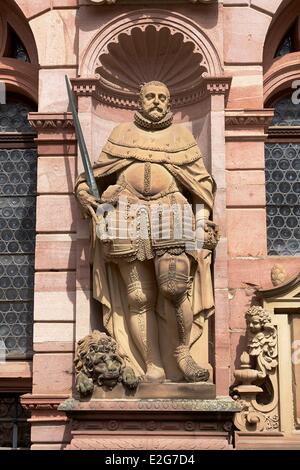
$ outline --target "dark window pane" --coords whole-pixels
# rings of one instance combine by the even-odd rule
[[[300,108],[299,104],[294,104],[291,95],[287,97],[283,98],[278,101],[272,105],[275,109],[274,117],[272,123],[273,126],[300,126]],[[293,154],[293,149],[291,149],[291,153]],[[278,154],[277,158],[281,158]],[[276,154],[274,156],[276,159]]]
[[[26,421],[30,417],[30,413],[22,407],[19,400],[19,396],[13,395],[8,395],[0,394],[0,447],[5,448],[30,448],[30,424]]]
[[[299,175],[295,170],[300,164],[300,144],[266,144],[266,169],[265,173],[266,179],[267,205],[267,223],[268,255],[300,255],[300,190]],[[273,162],[277,162],[276,166]]]

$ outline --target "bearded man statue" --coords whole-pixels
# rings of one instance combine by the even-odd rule
[[[174,117],[170,111],[170,92],[163,83],[153,81],[142,86],[140,93],[141,112],[136,112],[132,123],[123,123],[114,128],[101,152],[99,159],[93,166],[93,171],[101,196],[99,200],[92,196],[84,174],[80,175],[76,184],[76,196],[86,217],[91,217],[93,225],[93,295],[102,305],[103,322],[107,332],[115,339],[123,357],[136,374],[148,382],[181,381],[195,382],[208,381],[209,375],[208,370],[200,366],[191,353],[191,347],[197,345],[202,333],[204,320],[214,311],[214,305],[210,265],[213,250],[218,242],[218,228],[211,220],[215,187],[214,181],[205,168],[198,145],[187,127],[171,123]],[[114,226],[113,236],[107,237],[96,236],[96,225],[100,219],[106,223],[105,211],[108,206],[113,207],[120,223]],[[195,235],[200,226],[203,242],[200,248],[195,243]],[[182,234],[182,230],[177,230],[188,220],[193,228]],[[129,236],[127,227],[135,221],[134,236]],[[165,230],[165,221],[170,221],[169,230]],[[165,210],[172,207],[171,215]],[[196,211],[195,207],[202,207],[201,211]]]

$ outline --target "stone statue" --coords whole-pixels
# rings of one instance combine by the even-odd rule
[[[240,369],[234,370],[235,383],[232,387],[232,394],[241,407],[241,412],[235,415],[234,422],[237,428],[242,431],[253,431],[251,432],[277,430],[279,426],[278,393],[278,378],[277,374],[278,364],[277,331],[275,326],[272,321],[270,313],[260,306],[252,306],[247,311],[245,315],[247,328],[247,350],[242,353],[240,360],[241,364]]]
[[[76,196],[86,217],[91,217],[93,225],[93,295],[102,305],[104,325],[108,333],[114,338],[125,361],[146,382],[161,382],[165,380],[194,382],[207,381],[209,376],[208,369],[199,366],[200,361],[195,352],[202,333],[204,320],[213,313],[214,305],[210,266],[212,252],[218,241],[218,227],[209,219],[212,212],[215,188],[214,181],[205,168],[197,143],[190,132],[184,126],[172,124],[173,115],[170,111],[170,94],[168,88],[160,82],[149,82],[141,87],[140,96],[141,111],[135,113],[134,122],[120,124],[113,130],[96,163],[92,168],[101,195],[100,200],[92,196],[84,174],[80,175],[76,184]],[[103,237],[96,227],[110,224],[105,207],[114,207],[114,219],[122,222],[113,224],[113,236]],[[183,235],[178,229],[189,220],[193,229]],[[200,250],[195,244],[197,229],[204,240]],[[134,236],[129,235],[128,225],[135,223]],[[167,208],[174,208],[175,217],[164,213]],[[165,221],[169,221],[169,233],[165,229]],[[197,212],[195,208],[200,206],[202,210]]]
[[[76,389],[82,395],[87,395],[92,393],[94,389],[94,385],[101,386],[111,389],[120,382],[126,387],[130,389],[135,389],[139,383],[139,379],[135,375],[134,371],[129,367],[127,367],[124,359],[119,352],[117,344],[115,340],[103,333],[96,330],[79,341],[78,344],[74,361],[76,374]]]

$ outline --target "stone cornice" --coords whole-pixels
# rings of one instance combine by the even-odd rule
[[[286,281],[278,286],[277,286],[270,288],[264,289],[260,289],[256,292],[258,296],[263,298],[264,299],[277,298],[277,299],[290,293],[295,289],[300,287],[300,272],[294,276],[290,278]],[[296,301],[297,302],[299,302],[298,297]]]
[[[286,136],[293,137],[300,137],[300,126],[273,126],[269,127],[268,132],[269,137],[288,137]]]
[[[46,394],[41,395],[35,394],[26,394],[21,397],[21,401],[22,405],[25,409],[32,410],[57,410],[58,406],[66,400],[70,396],[63,394],[48,395]]]
[[[110,93],[102,87],[101,82],[96,78],[76,78],[71,80],[74,93],[78,96],[91,96],[100,102],[113,107],[134,110],[138,110],[138,95],[135,96],[114,90]],[[229,92],[232,79],[231,77],[219,77],[204,77],[201,85],[194,88],[186,93],[177,94],[171,98],[171,108],[180,108],[185,106],[192,105],[200,101],[210,94],[222,94],[227,97]]]
[[[191,411],[219,413],[233,413],[240,411],[240,407],[235,401],[228,397],[221,398],[208,400],[209,399],[154,399],[150,400],[146,399],[140,399],[120,400],[116,399],[112,400],[100,400],[80,401],[73,398],[69,398],[60,405],[58,410],[68,412],[70,413],[75,412],[83,413],[92,411],[93,413],[107,411],[127,411],[146,412],[150,413],[157,412],[168,412]]]
[[[64,113],[37,113],[33,112],[29,114],[29,121],[32,127],[38,131],[58,131],[67,129],[72,130],[73,128],[73,121],[72,114],[68,112]]]
[[[225,112],[225,119],[226,129],[245,129],[254,127],[267,129],[272,121],[274,113],[274,109],[264,109],[242,110],[233,110],[227,109]]]
[[[223,94],[227,96],[229,92],[232,80],[232,77],[222,76],[220,77],[205,77],[204,80],[207,92],[210,94]]]

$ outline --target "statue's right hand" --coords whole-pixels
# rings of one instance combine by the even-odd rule
[[[85,217],[92,216],[92,218],[95,214],[99,205],[100,205],[100,201],[96,198],[88,191],[84,189],[81,189],[81,190],[77,192],[76,196],[83,210]]]

